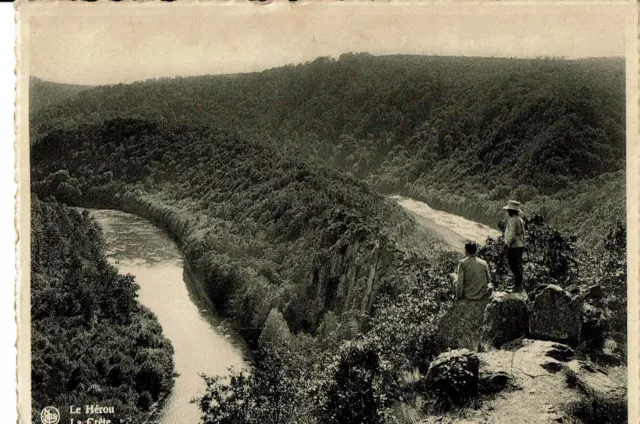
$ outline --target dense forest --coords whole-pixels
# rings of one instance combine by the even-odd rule
[[[169,341],[163,337],[162,330],[154,314],[137,302],[137,285],[131,275],[119,275],[114,267],[109,265],[104,255],[102,235],[98,226],[85,212],[81,213],[54,201],[41,201],[36,196],[32,200],[31,285],[32,362],[32,405],[33,423],[40,422],[40,412],[43,407],[51,405],[84,405],[93,404],[113,406],[120,416],[129,419],[121,422],[140,423],[149,418],[150,412],[171,390],[173,383],[173,349]],[[61,410],[63,422],[70,422],[68,407]],[[83,412],[74,418],[81,419],[85,417]]]
[[[376,57],[365,54],[343,54],[338,61],[324,57],[307,64],[278,68],[252,74],[195,77],[153,80],[131,84],[99,87],[82,92],[67,101],[44,108],[33,115],[32,139],[35,143],[55,129],[74,128],[119,117],[137,117],[156,122],[228,128],[286,151],[288,155],[317,161],[368,180],[379,192],[409,195],[441,209],[496,226],[500,215],[499,207],[507,198],[517,198],[526,203],[527,212],[541,213],[560,229],[578,232],[583,243],[600,246],[606,230],[600,223],[607,218],[624,212],[625,111],[624,62],[622,58],[573,60],[395,56]]]
[[[32,77],[29,86],[29,111],[31,115],[43,108],[63,101],[84,90],[91,88],[90,86],[85,86],[68,84],[54,83],[42,80],[36,77]]]
[[[237,328],[254,352],[251,372],[234,372],[231,379],[206,377],[208,389],[198,400],[205,423],[358,422],[367,423],[396,422],[406,409],[431,412],[439,405],[435,398],[423,402],[424,390],[416,377],[446,346],[437,344],[438,321],[451,305],[445,276],[454,269],[457,256],[422,229],[399,207],[383,195],[394,192],[425,200],[433,206],[497,226],[503,202],[512,197],[525,201],[531,255],[527,257],[527,290],[545,282],[567,287],[600,283],[608,293],[598,306],[614,317],[605,337],[614,337],[624,351],[626,324],[626,267],[624,203],[624,62],[620,59],[570,61],[351,55],[251,74],[167,79],[89,89],[34,112],[31,123],[32,192],[41,198],[54,198],[67,205],[116,208],[146,217],[169,232],[185,255],[185,265],[197,277],[219,312]],[[510,276],[500,258],[500,239],[487,242],[481,254],[489,261],[496,287],[507,288]]]
[[[376,292],[392,282],[397,244],[415,236],[415,224],[399,206],[388,202],[362,181],[327,168],[290,159],[264,144],[241,139],[231,132],[202,127],[171,126],[132,119],[117,119],[74,131],[52,132],[32,148],[34,191],[41,196],[53,195],[68,203],[118,207],[146,216],[167,228],[178,241],[190,264],[205,280],[205,285],[219,308],[240,320],[239,328],[260,328],[272,308],[281,309],[294,330],[314,330],[327,310],[358,310],[367,315],[371,310]],[[428,248],[429,242],[423,240],[410,249]]]

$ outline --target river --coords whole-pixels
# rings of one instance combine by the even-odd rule
[[[480,244],[484,243],[488,237],[496,238],[500,236],[500,232],[488,226],[462,217],[457,215],[433,209],[425,203],[397,195],[389,197],[398,203],[414,217],[417,223],[449,244],[455,249],[460,251],[464,251],[464,243],[468,240],[474,241]]]
[[[182,255],[175,244],[166,233],[140,217],[114,210],[91,210],[92,214],[102,228],[106,241],[107,258],[116,266],[121,274],[133,274],[140,287],[138,300],[157,315],[165,336],[172,342],[175,351],[174,355],[175,369],[179,375],[175,380],[175,385],[161,412],[158,422],[162,424],[187,424],[200,422],[200,412],[197,405],[189,403],[191,399],[203,393],[206,386],[199,374],[203,373],[212,376],[227,375],[229,367],[242,368],[245,364],[241,346],[222,331],[217,317],[208,301],[185,276]]]

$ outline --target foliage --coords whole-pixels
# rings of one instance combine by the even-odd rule
[[[433,343],[438,321],[450,305],[445,275],[455,269],[455,258],[433,251],[433,245],[419,243],[414,221],[375,191],[408,195],[441,209],[495,226],[506,200],[513,197],[526,202],[529,251],[525,254],[527,289],[542,282],[566,285],[601,279],[612,291],[606,307],[625,305],[624,225],[604,244],[605,224],[624,211],[624,62],[617,59],[563,60],[344,55],[336,61],[327,59],[245,75],[174,78],[87,89],[69,97],[61,94],[31,115],[33,192],[68,204],[120,208],[146,217],[163,227],[175,238],[218,311],[229,317],[246,338],[259,342],[253,369],[231,373],[230,379],[206,377],[207,391],[198,401],[205,423],[266,422],[380,422],[407,392],[401,376],[418,368],[424,371],[440,349]],[[124,341],[106,376],[107,385],[117,385],[122,400],[146,409],[167,386],[162,373],[168,363],[150,354],[128,359]],[[114,305],[89,300],[76,306],[73,296],[92,298],[75,279],[51,300],[50,310],[81,323],[103,310],[111,318]],[[488,240],[480,255],[489,261],[497,288],[505,288],[510,274],[501,256],[501,240]],[[133,280],[112,275],[113,289],[125,306],[137,310]],[[57,266],[52,249],[43,249],[33,256]],[[54,235],[51,244],[70,257],[69,243]],[[55,332],[33,342],[43,353]],[[612,250],[601,257],[590,257],[584,247]],[[113,394],[98,383],[87,390],[107,396]],[[75,374],[99,372],[100,364],[89,364]],[[75,252],[100,252],[90,242]],[[33,276],[43,288],[54,280]],[[48,299],[50,292],[43,293],[34,306]],[[135,394],[122,388],[132,380]],[[116,341],[130,333],[124,330],[113,336]],[[91,272],[72,261],[73,268]],[[581,238],[563,234],[569,229]]]
[[[455,355],[442,362],[437,365],[438,376],[436,380],[429,381],[428,387],[439,401],[441,408],[448,408],[455,405],[460,405],[467,402],[477,395],[478,387],[478,377],[472,370],[473,366],[471,362],[475,361],[475,367],[477,373],[478,361],[477,357],[472,357],[465,355]]]
[[[296,382],[294,374],[295,366],[291,351],[281,346],[263,346],[258,350],[254,363],[253,369],[249,372],[245,370],[231,370],[228,377],[212,377],[204,376],[207,387],[204,395],[194,400],[203,412],[202,417],[204,424],[235,424],[239,423],[256,424],[276,424],[291,421],[297,409],[301,404],[296,401]]]
[[[43,108],[63,101],[84,90],[91,88],[92,87],[76,85],[56,83],[45,81],[35,77],[30,77],[29,86],[29,103],[30,115]]]
[[[578,401],[572,402],[567,405],[567,411],[574,417],[580,419],[580,422],[586,424],[626,424],[628,421],[628,405],[626,399],[618,399],[614,400],[596,395],[586,396]]]
[[[524,216],[526,236],[526,246],[524,255],[525,277],[525,290],[531,290],[541,284],[555,284],[565,287],[572,283],[577,282],[579,264],[586,253],[580,251],[576,246],[576,236],[564,234],[554,228],[540,215],[535,214]],[[504,252],[504,240],[500,237],[496,239],[488,239],[477,254],[489,263],[494,287],[501,290],[505,290],[512,276],[507,264]],[[504,220],[500,225],[501,230],[504,231]]]
[[[407,195],[441,209],[494,226],[498,218],[494,212],[510,197],[526,201],[530,212],[541,213],[561,230],[577,232],[588,246],[599,244],[605,233],[590,216],[596,214],[612,215],[624,212],[625,104],[624,60],[620,58],[571,60],[400,56],[373,56],[366,54],[344,54],[337,60],[322,57],[310,63],[278,68],[252,74],[209,76],[153,80],[126,85],[95,87],[41,109],[33,115],[31,133],[35,144],[56,131],[122,118],[137,118],[178,127],[184,125],[230,128],[286,152],[289,157],[310,159],[370,181],[379,191]]]
[[[384,366],[374,345],[366,342],[358,341],[347,343],[341,348],[337,358],[330,366],[328,380],[322,387],[322,392],[326,393],[323,404],[320,409],[319,418],[320,422],[331,424],[347,423],[372,424],[384,422],[385,393],[390,389],[383,384]]]
[[[627,278],[627,259],[626,240],[627,234],[625,224],[620,221],[613,224],[605,240],[606,251],[600,260],[593,260],[592,272],[597,282],[601,284],[606,295],[602,305],[612,313],[609,324],[611,335],[620,347],[620,351],[625,359],[627,354],[627,291],[628,287]]]
[[[39,411],[47,405],[70,405],[101,404],[113,406],[124,422],[143,422],[153,402],[157,402],[169,392],[173,384],[173,347],[165,338],[155,316],[148,310],[137,303],[137,285],[131,275],[122,276],[105,260],[103,241],[97,224],[86,213],[81,213],[54,202],[44,202],[32,197],[31,287],[32,363],[32,391],[34,422],[38,421]],[[67,419],[68,408],[61,408],[63,419]]]
[[[581,398],[577,401],[570,402],[566,407],[568,413],[580,420],[580,423],[589,424],[626,424],[628,421],[628,407],[627,396],[620,396],[619,392],[614,395],[604,393],[596,391],[582,391]],[[571,370],[565,370],[565,376],[567,385],[571,387],[575,387],[577,379],[575,372]]]
[[[377,305],[376,313],[372,320],[371,329],[366,337],[378,346],[382,355],[393,364],[397,375],[417,367],[425,373],[431,360],[440,353],[435,341],[439,321],[451,305],[451,298],[446,276],[455,266],[432,267],[416,256],[413,261],[407,261],[399,272],[403,276],[402,280],[407,286],[399,293],[382,296]]]
[[[356,298],[334,298],[331,287],[324,298],[316,298],[317,286],[330,286],[339,276],[319,272],[342,255],[350,255],[345,265],[352,264],[360,268],[359,281],[350,281],[349,285],[365,286],[369,264],[376,256],[381,275],[394,261],[395,242],[411,232],[415,225],[398,206],[386,201],[363,182],[323,167],[293,160],[261,143],[244,139],[232,132],[207,128],[175,127],[132,119],[116,119],[97,126],[86,126],[81,130],[49,133],[32,151],[33,190],[42,195],[57,194],[57,180],[77,180],[81,196],[64,199],[71,203],[122,208],[146,217],[166,228],[177,240],[194,270],[203,278],[206,290],[220,311],[234,318],[238,327],[259,331],[273,307],[280,309],[292,331],[315,331],[326,309],[344,310],[348,304],[364,302],[358,297],[369,294],[358,289],[352,292]],[[367,311],[370,300],[362,307]]]

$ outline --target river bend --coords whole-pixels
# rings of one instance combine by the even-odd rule
[[[175,244],[166,233],[142,218],[116,210],[90,210],[92,215],[101,227],[105,236],[107,257],[118,269],[121,274],[132,274],[140,286],[139,301],[157,315],[165,336],[173,343],[175,370],[179,375],[175,380],[175,385],[157,421],[162,424],[182,424],[199,423],[201,415],[197,405],[190,403],[191,399],[203,393],[206,384],[199,374],[203,373],[212,376],[227,375],[229,367],[241,368],[245,366],[241,346],[223,333],[218,325],[219,321],[205,296],[201,294],[185,275],[183,257]]]

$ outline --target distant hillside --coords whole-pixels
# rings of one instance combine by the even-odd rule
[[[89,86],[76,85],[60,83],[56,83],[43,80],[36,77],[31,77],[29,81],[29,98],[30,112],[33,113],[43,108],[63,101],[82,91],[93,88]]]
[[[407,194],[443,209],[495,226],[501,212],[499,205],[511,197],[527,202],[527,211],[543,212],[560,228],[577,232],[584,237],[592,237],[591,227],[581,227],[584,219],[553,219],[569,208],[579,208],[578,215],[591,216],[596,206],[611,210],[613,214],[624,213],[625,116],[625,85],[623,58],[576,60],[564,60],[399,56],[375,57],[367,54],[345,54],[338,61],[322,57],[308,64],[278,68],[251,74],[166,79],[89,89],[62,103],[44,108],[34,114],[32,133],[35,144],[54,129],[71,128],[118,117],[138,117],[167,124],[207,125],[229,129],[276,147],[290,156],[319,162],[368,180],[381,192]],[[587,188],[590,198],[602,195],[603,186],[609,187],[605,206],[586,201],[579,205],[564,203],[564,192]]]

